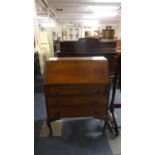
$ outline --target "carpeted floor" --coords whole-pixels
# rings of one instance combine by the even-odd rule
[[[102,127],[101,127],[99,122],[95,119],[91,119],[86,118],[88,119],[70,120],[69,119],[63,121],[62,134],[61,136],[45,137],[40,137],[39,135],[39,131],[41,127],[42,122],[35,122],[35,155],[113,155],[112,151],[109,144],[106,136],[102,131]]]

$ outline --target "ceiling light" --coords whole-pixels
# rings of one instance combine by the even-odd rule
[[[40,20],[49,20],[49,17],[47,16],[37,16],[37,19]]]
[[[93,20],[91,21],[87,21],[83,22],[83,24],[84,26],[97,27],[99,26],[99,22],[97,20]]]
[[[56,23],[52,20],[52,18],[47,17],[49,16],[37,16],[37,19],[39,23],[40,23],[42,27],[47,27],[45,28],[51,27],[55,27]]]
[[[41,23],[41,26],[45,28],[52,28],[56,26],[57,25],[53,22],[44,22],[46,23]]]
[[[117,12],[114,12],[110,11],[112,12],[108,11],[97,11],[94,13],[94,17],[99,18],[111,18],[117,16]]]
[[[91,9],[94,11],[92,12],[101,11],[103,12],[104,11],[115,11],[121,7],[119,6],[91,6]]]

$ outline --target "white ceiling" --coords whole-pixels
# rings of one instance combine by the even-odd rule
[[[49,14],[51,18],[56,20],[57,22],[61,24],[72,23],[79,23],[89,21],[97,21],[100,23],[120,23],[121,17],[121,5],[120,1],[116,0],[113,0],[113,2],[102,0],[35,0],[38,2],[36,3],[37,9],[37,14],[40,15],[49,16]]]

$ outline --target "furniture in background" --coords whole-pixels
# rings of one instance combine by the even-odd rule
[[[116,48],[121,50],[121,40],[117,40],[116,44]]]
[[[37,75],[40,75],[41,74],[40,67],[39,54],[38,52],[34,52],[34,81],[36,79]]]
[[[102,38],[107,39],[114,39],[115,31],[115,30],[110,27],[106,27],[106,29],[103,29],[102,32]]]
[[[115,71],[114,75],[111,80],[112,80],[112,88],[113,86],[112,91],[112,95],[110,103],[110,110],[113,115],[114,115],[114,112],[115,108],[121,108],[121,104],[119,103],[115,103],[114,101],[117,88],[118,87],[121,92],[121,55],[117,55],[119,56],[115,57]]]
[[[91,35],[91,31],[85,31],[85,37],[90,37]]]
[[[52,134],[52,130],[50,124],[51,121],[54,121],[63,117],[94,117],[106,120],[105,126],[107,124],[111,125],[114,130],[116,135],[119,134],[117,126],[115,119],[110,113],[108,106],[109,96],[109,77],[108,62],[105,57],[71,57],[69,58],[50,58],[46,63],[45,67],[44,82],[45,96],[46,100],[47,118],[47,123],[50,129],[50,133]]]
[[[77,41],[60,41],[55,43],[56,48],[56,52],[79,52],[83,51],[85,52],[96,49],[101,49],[101,50],[105,48],[116,48],[116,40],[112,40],[106,39],[106,40],[104,39],[100,40],[96,38],[82,38]]]
[[[68,27],[67,30],[67,38],[65,39],[74,40],[79,40],[77,39],[81,38],[81,33],[82,29],[79,27]]]

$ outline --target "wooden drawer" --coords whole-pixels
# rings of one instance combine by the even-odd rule
[[[100,106],[95,108],[90,106],[88,106],[84,108],[77,107],[75,108],[70,107],[62,108],[52,108],[52,107],[48,109],[48,117],[51,118],[55,118],[70,117],[105,117],[103,116],[107,115],[107,110],[103,107]]]
[[[47,86],[46,88],[48,96],[55,96],[70,95],[81,95],[79,94],[86,95],[91,95],[95,94],[99,95],[102,94],[102,95],[107,93],[108,91],[108,89],[106,85],[97,86],[95,85],[83,86],[79,86],[69,85],[71,86],[67,85],[69,86]]]
[[[48,100],[47,104],[48,102],[48,107],[53,106],[59,106],[57,107],[64,106],[76,106],[76,107],[80,106],[97,105],[103,105],[107,106],[108,101],[106,96],[97,96],[93,95],[95,96],[71,96],[67,97],[69,96],[52,97],[48,97],[47,101]]]

